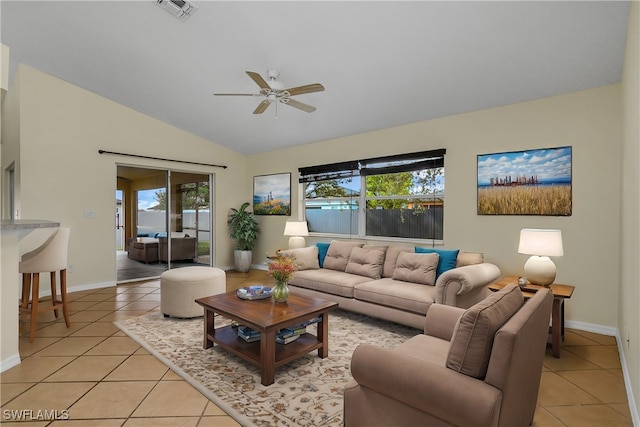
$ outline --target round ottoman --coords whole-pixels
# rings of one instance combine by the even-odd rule
[[[204,308],[193,301],[200,298],[226,292],[226,275],[223,270],[216,268],[195,266],[172,269],[164,272],[160,275],[161,285],[161,312],[167,317],[189,318],[203,316]]]

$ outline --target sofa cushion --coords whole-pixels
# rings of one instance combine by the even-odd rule
[[[436,253],[423,254],[419,253],[401,252],[398,256],[394,273],[392,278],[395,280],[410,282],[426,285],[435,285],[436,275],[436,270],[440,256]]]
[[[322,268],[315,270],[296,271],[293,278],[289,281],[289,285],[296,286],[321,292],[341,296],[347,298],[354,298],[354,286],[373,280],[367,277],[338,271],[329,269]]]
[[[351,251],[354,247],[362,247],[363,243],[359,242],[345,241],[339,241],[333,240],[329,247],[322,267],[325,268],[344,272],[348,263],[350,257]]]
[[[385,254],[382,250],[374,249],[369,249],[356,247],[352,249],[350,257],[345,270],[348,273],[369,277],[373,279],[381,279],[382,267],[385,256]]]
[[[297,270],[317,269],[321,267],[319,265],[318,250],[317,246],[312,246],[308,247],[298,248],[278,251],[281,255],[289,255],[294,257],[294,264]]]
[[[460,250],[446,250],[431,248],[415,247],[415,253],[437,253],[439,256],[439,260],[436,272],[436,280],[443,273],[451,269],[456,268],[457,257]]]
[[[523,305],[524,299],[520,289],[517,285],[510,285],[497,292],[493,293],[483,300],[466,310],[459,320],[453,335],[447,360],[447,367],[461,373],[480,379],[485,379],[495,333]]]
[[[385,259],[383,267],[382,277],[386,277],[389,278],[393,277],[396,265],[397,259],[399,254],[403,252],[414,252],[414,247],[390,246],[387,250],[385,255]]]
[[[318,248],[318,255],[319,267],[322,268],[324,263],[324,262],[330,243],[315,243]]]
[[[460,251],[457,257],[456,268],[461,267],[469,265],[473,265],[480,264],[484,262],[484,257],[483,253],[464,252]]]
[[[426,315],[427,310],[435,301],[436,295],[436,291],[435,287],[425,286],[421,284],[399,281],[389,278],[384,278],[379,280],[370,281],[358,284],[354,288],[354,297],[358,300],[415,313]],[[373,313],[367,313],[373,315]]]

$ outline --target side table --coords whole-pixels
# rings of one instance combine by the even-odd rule
[[[549,286],[553,295],[553,301],[551,323],[550,340],[553,356],[559,359],[561,343],[564,339],[565,326],[564,325],[565,316],[564,311],[564,303],[566,299],[570,299],[576,287],[571,285],[553,283]],[[489,285],[489,289],[493,291],[497,291],[510,284],[518,284],[518,276],[507,276]],[[545,288],[545,286],[535,285],[527,282],[527,284],[521,287],[522,292],[525,299],[531,298],[535,292],[540,289]]]

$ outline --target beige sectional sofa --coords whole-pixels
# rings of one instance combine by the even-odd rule
[[[330,244],[324,257],[320,253],[318,246],[281,251],[281,253],[295,256],[298,269],[289,283],[291,291],[337,302],[341,308],[421,329],[428,309],[433,304],[443,304],[467,308],[485,298],[489,293],[487,286],[500,277],[500,270],[496,265],[484,262],[483,254],[452,251],[442,251],[431,253],[417,253],[418,249],[430,252],[430,248],[415,248],[411,246],[395,246],[368,245],[362,242],[333,240]]]

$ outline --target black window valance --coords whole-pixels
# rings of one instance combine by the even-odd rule
[[[444,166],[444,156],[446,153],[446,149],[433,150],[358,160],[322,165],[299,168],[300,177],[298,181],[302,183],[323,180],[345,178],[360,175],[374,175],[403,172],[417,170],[435,168]]]

